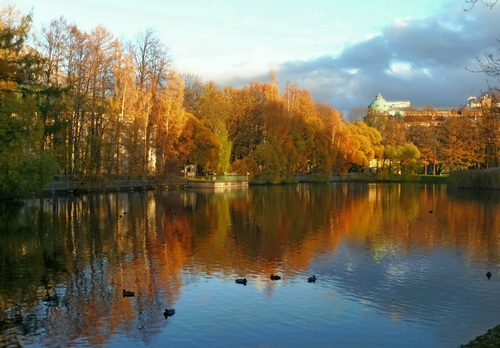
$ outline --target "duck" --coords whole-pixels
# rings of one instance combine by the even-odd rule
[[[310,283],[315,283],[316,279],[316,276],[314,275],[310,277],[309,276],[308,281]]]
[[[175,309],[165,309],[164,313],[162,314],[166,317],[164,318],[167,318],[174,315],[175,313]]]
[[[486,274],[486,276],[489,280],[490,279],[492,275],[490,271],[489,270]]]
[[[123,297],[134,297],[135,295],[136,294],[132,291],[128,291],[124,289],[123,290]]]
[[[280,280],[281,278],[281,276],[277,275],[271,274],[270,279],[273,280]]]
[[[238,284],[242,284],[246,286],[247,280],[246,278],[241,278],[237,279],[234,281]]]

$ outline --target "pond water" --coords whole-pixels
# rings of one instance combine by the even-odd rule
[[[258,187],[222,192],[187,190],[91,194],[80,196],[58,196],[24,200],[22,205],[1,206],[0,211],[0,347],[6,347],[126,347],[149,346],[192,347],[457,347],[500,323],[500,258],[500,193],[481,191],[447,191],[445,186],[406,184],[336,184],[329,185],[301,185]],[[175,315],[164,318],[164,308],[175,308]],[[135,292],[135,297],[123,297],[123,288]],[[236,278],[247,278],[247,285],[235,283]],[[271,273],[281,275],[281,280],[270,280]],[[318,278],[314,284],[306,280],[314,274]],[[493,274],[489,281],[486,276],[487,270]]]

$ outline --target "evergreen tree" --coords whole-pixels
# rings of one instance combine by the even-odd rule
[[[55,162],[49,154],[43,151],[43,124],[39,118],[39,113],[35,99],[31,94],[26,62],[33,61],[24,48],[24,43],[29,33],[31,16],[22,16],[11,7],[5,7],[0,10],[0,167],[0,199],[14,199],[30,193],[39,191],[48,184],[55,168]]]

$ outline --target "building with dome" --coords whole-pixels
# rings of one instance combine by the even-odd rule
[[[382,95],[381,93],[378,93],[374,100],[371,103],[368,108],[369,112],[374,113],[387,113],[389,110],[389,105],[388,103]]]
[[[409,100],[397,101],[387,101],[380,92],[375,98],[368,107],[368,115],[373,114],[384,114],[402,119],[407,127],[414,125],[429,125],[438,123],[443,121],[450,117],[454,117],[466,114],[475,117],[482,115],[483,107],[491,106],[492,100],[492,96],[488,94],[480,98],[469,97],[466,106],[448,107],[433,107],[429,106],[423,107],[412,107]]]
[[[397,112],[396,111],[412,107],[410,101],[404,100],[406,101],[387,101],[379,92],[375,98],[369,106],[369,112],[386,113],[393,115]]]

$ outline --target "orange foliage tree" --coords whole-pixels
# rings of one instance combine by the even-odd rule
[[[101,25],[87,32],[61,18],[44,28],[35,48],[43,58],[36,74],[30,70],[30,81],[40,81],[51,89],[52,93],[40,98],[45,131],[45,147],[57,156],[60,171],[80,176],[125,175],[132,177],[178,173],[178,169],[186,164],[199,164],[207,170],[222,172],[229,170],[250,175],[255,181],[275,183],[293,181],[297,173],[327,181],[332,172],[346,171],[354,162],[365,166],[378,152],[379,140],[368,127],[346,124],[340,112],[331,106],[315,102],[308,90],[300,90],[295,84],[287,84],[281,95],[276,72],[271,72],[267,83],[253,82],[239,89],[230,87],[220,88],[213,82],[202,84],[199,78],[193,75],[179,76],[171,64],[167,48],[150,29],[137,36],[136,40],[125,46]]]

